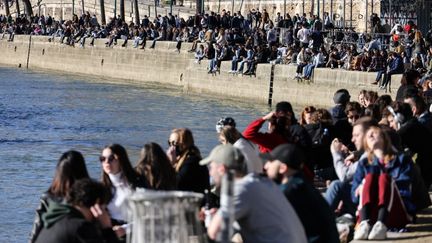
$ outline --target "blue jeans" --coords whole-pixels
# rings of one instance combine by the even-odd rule
[[[376,80],[374,81],[379,82],[380,82],[381,79],[384,74],[385,74],[386,70],[384,69],[382,70],[377,70],[377,73]]]
[[[352,214],[350,215],[355,215],[356,209],[356,204],[352,202],[351,195],[351,186],[350,182],[343,182],[339,180],[336,180],[331,183],[326,192],[324,196],[324,197],[328,203],[332,212],[336,210],[338,206],[340,201],[343,201],[343,205],[342,214],[347,213]]]
[[[232,59],[231,71],[237,71],[237,68],[239,60],[235,55]]]
[[[306,78],[310,78],[315,67],[315,64],[307,64],[305,68],[304,69],[304,77]]]

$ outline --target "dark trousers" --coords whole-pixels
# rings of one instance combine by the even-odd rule
[[[389,86],[390,89],[391,83],[391,76],[395,74],[399,74],[401,72],[393,71],[389,71],[384,74],[383,82],[381,86],[385,87]]]
[[[303,68],[308,64],[306,63],[302,63],[298,65],[297,68],[296,73],[301,74],[303,73]]]

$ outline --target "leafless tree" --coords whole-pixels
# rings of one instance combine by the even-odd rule
[[[32,5],[31,4],[30,0],[23,0],[23,4],[24,3],[27,16],[27,18],[28,18],[33,15]]]

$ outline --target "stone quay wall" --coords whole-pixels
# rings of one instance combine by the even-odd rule
[[[258,64],[255,76],[237,75],[229,74],[231,61],[222,61],[220,73],[208,74],[207,68],[209,60],[203,60],[200,64],[196,63],[192,54],[187,52],[190,47],[190,43],[183,43],[181,53],[176,53],[176,42],[157,42],[155,49],[147,49],[152,42],[148,42],[145,50],[131,48],[131,42],[128,47],[123,48],[118,45],[113,48],[105,48],[105,40],[97,40],[94,47],[81,48],[64,45],[57,42],[48,42],[48,37],[38,36],[33,36],[29,45],[29,36],[16,36],[14,42],[0,41],[0,65],[26,68],[28,61],[28,68],[38,70],[50,70],[66,73],[97,77],[104,82],[132,83],[136,84],[145,83],[158,83],[172,87],[176,87],[188,93],[204,93],[213,95],[219,98],[235,98],[247,102],[258,102],[264,104],[270,101],[274,104],[285,99],[298,106],[313,105],[320,107],[328,107],[333,105],[332,99],[334,92],[338,89],[344,88],[349,90],[354,101],[361,89],[377,90],[377,86],[369,84],[375,80],[376,73],[367,72],[347,71],[338,69],[316,68],[311,82],[298,82],[294,79],[296,66],[290,65]],[[401,75],[397,75],[393,79],[392,89],[390,94],[394,96],[399,85]]]

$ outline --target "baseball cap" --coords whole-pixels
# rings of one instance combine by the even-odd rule
[[[260,154],[260,157],[265,161],[271,161],[278,160],[285,164],[289,167],[295,169],[300,169],[302,164],[305,160],[305,156],[302,150],[295,145],[293,144],[281,144],[274,149],[270,152],[268,153]]]
[[[201,165],[206,165],[212,162],[225,165],[227,168],[232,169],[242,169],[244,166],[244,157],[241,151],[230,144],[226,144],[224,145],[222,144],[217,146],[210,152],[209,156],[203,159],[198,163]]]
[[[216,129],[217,133],[220,133],[223,127],[226,126],[231,126],[235,128],[236,127],[236,123],[234,119],[230,117],[223,117],[217,122],[216,127]]]

